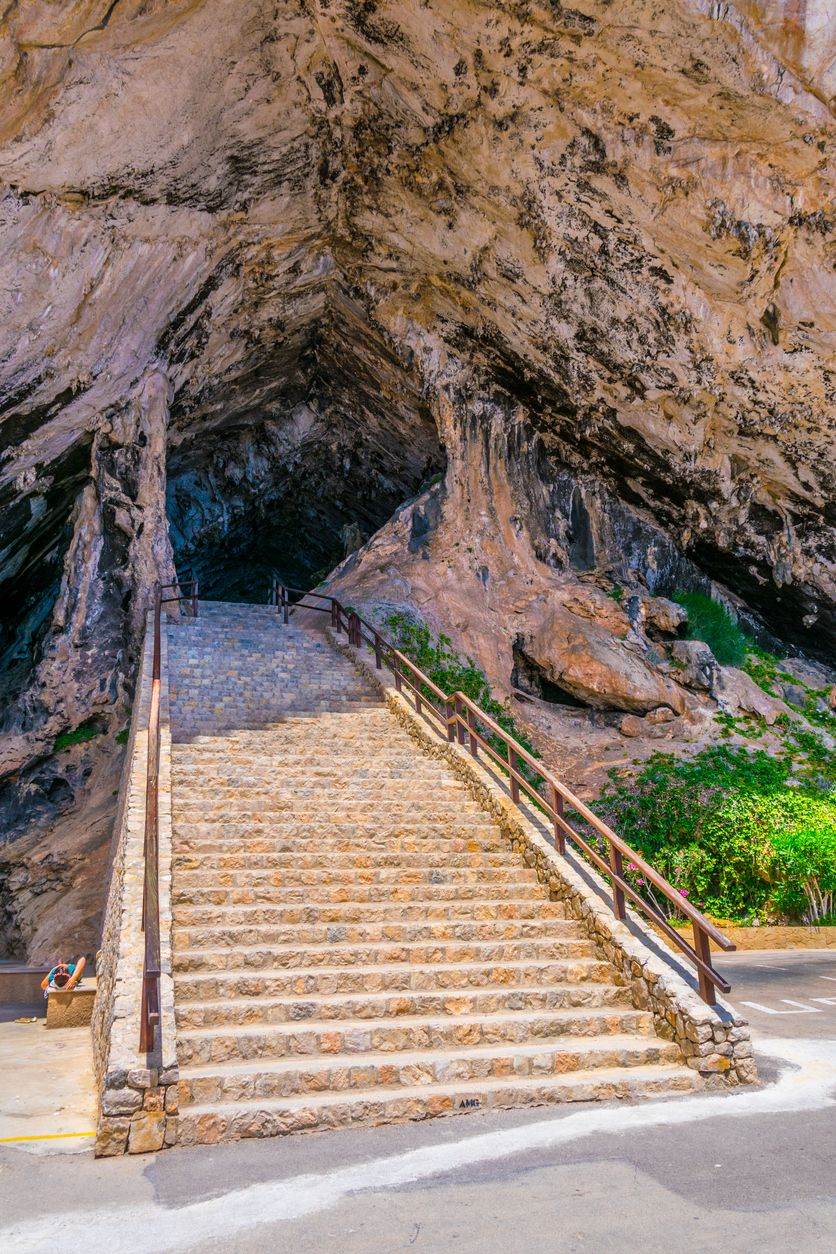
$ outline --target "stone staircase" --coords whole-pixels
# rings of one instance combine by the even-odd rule
[[[508,847],[499,830],[444,764],[423,754],[349,662],[316,636],[282,623],[270,608],[202,603],[199,621],[168,626],[172,737],[174,963],[180,1091],[180,1142],[190,1143],[413,1118],[487,1107],[653,1095],[692,1090],[700,1078],[681,1063],[678,1046],[655,1036],[650,1014],[634,1009],[614,970]]]

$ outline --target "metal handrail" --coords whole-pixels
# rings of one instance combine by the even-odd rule
[[[144,933],[144,953],[140,1018],[140,1051],[147,1054],[154,1050],[156,1031],[160,1023],[160,980],[161,968],[159,902],[159,797],[161,642],[162,588],[158,584],[154,592],[152,686],[148,720],[144,848],[144,877],[142,911],[142,929]]]
[[[191,617],[198,618],[198,593],[199,587],[197,578],[183,582],[176,581],[160,584],[161,590],[172,588],[178,589],[177,595],[167,597],[161,597],[161,604],[168,604],[174,602],[181,603],[185,601],[189,604]],[[188,593],[183,590],[190,589]]]
[[[737,947],[690,902],[538,760],[462,691],[446,694],[408,658],[354,610],[347,610],[334,596],[288,587],[274,578],[270,599],[288,624],[291,594],[301,596],[293,607],[329,613],[335,632],[347,631],[349,644],[360,649],[366,642],[374,651],[377,670],[385,663],[394,675],[396,690],[411,692],[418,714],[425,710],[444,728],[448,741],[467,746],[474,757],[484,750],[509,777],[511,798],[519,806],[522,793],[552,820],[556,851],[565,854],[567,836],[610,881],[612,890],[612,907],[617,920],[626,920],[626,899],[635,904],[690,961],[697,971],[700,995],[709,1004],[716,1003],[716,988],[728,994],[730,985],[711,963],[710,940],[727,953]],[[624,877],[625,860],[693,924],[694,945],[690,944],[652,903],[647,901]],[[566,820],[566,807],[576,811],[605,844],[606,857]],[[534,771],[546,785],[546,795],[519,770],[521,762]],[[302,604],[308,596],[327,602],[328,606]],[[505,747],[501,753],[488,737],[498,738]]]
[[[157,1031],[161,1021],[160,985],[161,965],[159,902],[159,793],[162,606],[174,602],[189,601],[192,617],[198,617],[198,580],[191,580],[181,585],[176,582],[157,584],[154,592],[153,626],[152,686],[147,728],[147,756],[144,835],[144,869],[142,915],[142,930],[144,934],[144,948],[140,1016],[140,1052],[150,1054],[154,1049]],[[164,596],[163,592],[172,588],[178,589],[175,596]]]

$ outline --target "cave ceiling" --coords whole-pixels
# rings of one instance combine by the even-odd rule
[[[506,415],[537,443],[539,473],[595,478],[620,502],[652,516],[711,577],[743,591],[757,613],[814,650],[831,647],[834,618],[834,177],[834,38],[814,4],[798,38],[778,0],[717,7],[694,0],[578,0],[578,4],[407,0],[83,0],[62,5],[27,0],[0,12],[0,575],[9,623],[34,638],[59,587],[85,481],[95,481],[101,502],[121,492],[134,545],[141,510],[123,456],[109,478],[100,451],[133,433],[150,391],[163,396],[171,533],[178,564],[207,576],[261,545],[256,582],[295,548],[284,574],[310,582],[341,554],[342,534],[366,536],[440,468],[460,426]],[[441,397],[453,403],[452,419],[439,418]]]

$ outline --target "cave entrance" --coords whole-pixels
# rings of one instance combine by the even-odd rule
[[[168,470],[168,516],[179,578],[199,578],[202,597],[229,601],[264,602],[273,576],[290,586],[305,589],[315,586],[348,554],[370,538],[396,510],[446,465],[436,426],[412,371],[345,299],[324,318],[296,339],[290,359],[287,342],[196,406],[186,395],[173,408]]]
[[[511,677],[512,686],[527,696],[532,696],[551,704],[567,707],[571,709],[590,709],[589,705],[555,683],[549,677],[540,665],[526,653],[523,645],[522,638],[517,636],[512,647],[513,666]]]

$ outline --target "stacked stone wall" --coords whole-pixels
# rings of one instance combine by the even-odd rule
[[[532,806],[521,811],[511,799],[504,776],[489,769],[466,748],[442,739],[429,717],[422,715],[396,690],[389,670],[376,670],[373,655],[348,645],[344,638],[327,629],[332,644],[351,659],[381,690],[391,711],[425,753],[445,760],[487,812],[498,822],[515,853],[534,869],[554,900],[563,901],[568,915],[582,923],[602,956],[610,962],[630,989],[635,1008],[652,1010],[658,1035],[679,1044],[684,1061],[700,1074],[708,1087],[729,1086],[757,1082],[757,1071],[747,1021],[723,1000],[709,1007],[697,993],[696,978],[633,909],[628,909],[628,923],[618,922],[613,913],[606,883],[578,854],[559,855],[547,836],[546,824],[540,824]]]
[[[163,628],[161,651],[159,802],[159,877],[161,956],[161,1024],[151,1056],[139,1052],[139,1040],[144,941],[141,925],[144,876],[145,800],[153,652],[153,620],[149,613],[115,829],[111,878],[104,925],[92,1026],[95,1070],[100,1104],[96,1143],[97,1157],[154,1151],[173,1144],[177,1134],[177,1067],[171,951],[171,742],[169,721],[167,636]]]

